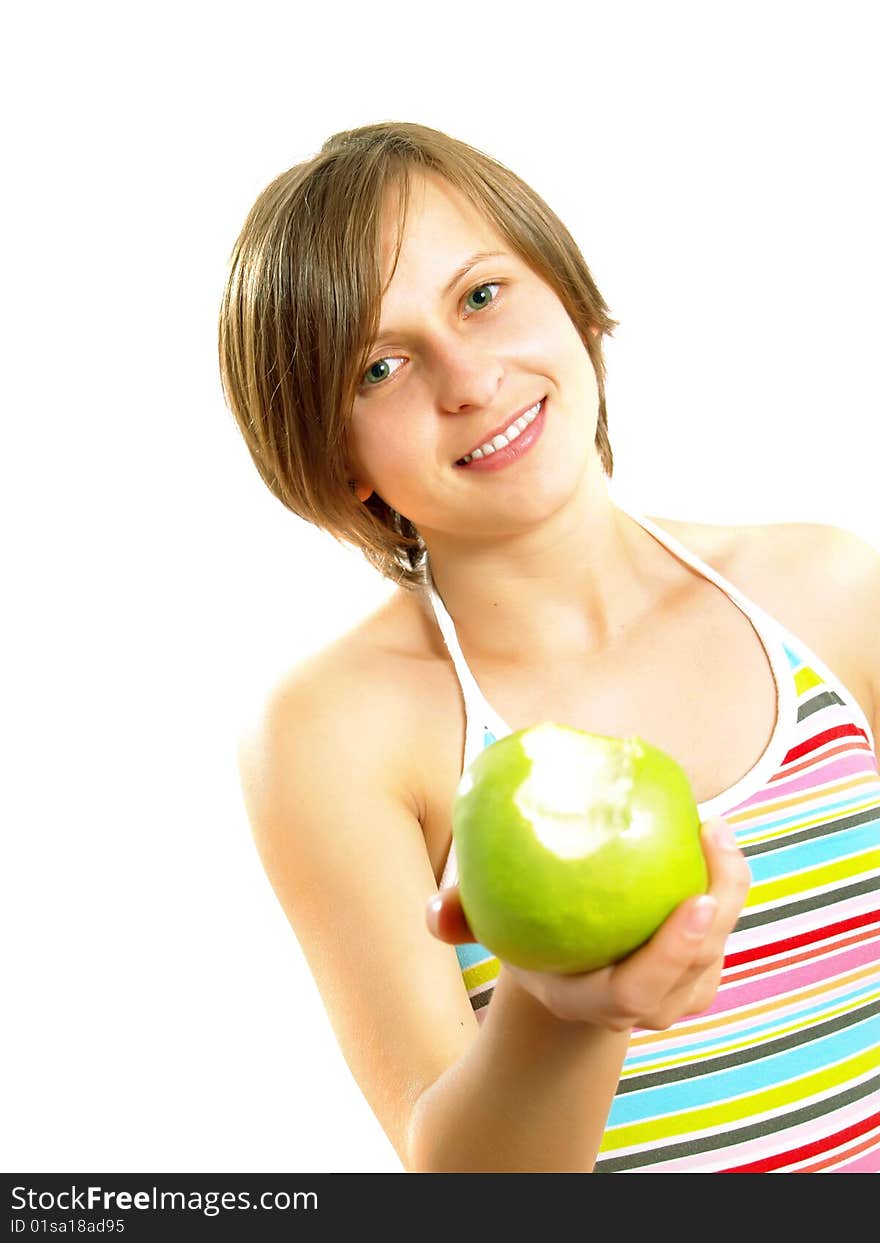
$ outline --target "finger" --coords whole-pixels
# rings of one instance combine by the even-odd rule
[[[461,905],[459,886],[455,885],[440,889],[429,901],[426,908],[426,923],[431,934],[441,941],[454,945],[475,942],[476,939],[471,931]]]
[[[715,817],[701,825],[701,838],[709,875],[708,891],[718,900],[719,910],[715,932],[726,938],[735,925],[747,897],[751,881],[751,874],[747,861],[737,845],[733,828],[723,817]]]
[[[749,867],[735,840],[734,828],[722,817],[714,817],[701,825],[701,839],[708,870],[707,893],[687,900],[676,908],[645,946],[620,964],[614,983],[618,1003],[641,1014],[652,1012],[699,981],[701,994],[706,991],[706,974],[710,969],[718,976],[727,940],[734,928],[747,896],[751,880]],[[642,971],[650,965],[650,972]]]
[[[663,1002],[666,997],[681,986],[686,977],[710,957],[704,943],[711,937],[719,906],[717,898],[708,892],[689,899],[676,908],[647,942],[620,962],[613,971],[612,983],[616,1006],[625,1014],[642,1015],[654,1012]]]
[[[697,972],[702,943],[710,930],[718,908],[717,899],[705,893],[689,900],[676,909],[645,944],[617,963],[585,973],[561,974],[525,971],[504,961],[505,969],[553,1013],[564,1019],[586,1019],[588,1015],[620,1030],[631,1026],[638,1018],[655,1012]]]
[[[640,1015],[662,1013],[686,991],[699,985],[701,997],[706,991],[707,972],[719,973],[727,939],[734,928],[747,896],[751,880],[748,864],[736,843],[732,826],[721,817],[714,817],[701,825],[701,840],[707,864],[708,878],[707,892],[689,899],[679,905],[644,946],[619,964],[612,981],[617,1004],[622,1010]]]
[[[707,962],[723,951],[723,943],[734,927],[748,892],[751,878],[747,862],[736,844],[733,828],[723,817],[713,817],[701,825],[701,840],[708,871],[707,893],[689,899],[679,905],[642,949],[629,956],[622,965],[627,968],[626,976],[634,975],[649,956],[658,988],[668,991],[676,986],[676,976]]]

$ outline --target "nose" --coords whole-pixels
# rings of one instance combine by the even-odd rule
[[[503,382],[504,367],[497,355],[473,342],[459,337],[445,340],[436,347],[435,356],[437,399],[441,409],[450,413],[466,413],[475,408],[487,407],[492,405]]]

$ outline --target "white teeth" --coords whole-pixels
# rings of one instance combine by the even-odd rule
[[[525,428],[536,418],[541,406],[541,400],[521,416],[502,433],[494,437],[492,441],[484,444],[460,460],[465,464],[473,460],[488,456],[500,449],[505,447],[518,437]]]
[[[517,438],[528,424],[527,422],[522,419],[516,421],[508,431],[507,436],[508,441],[510,442]]]

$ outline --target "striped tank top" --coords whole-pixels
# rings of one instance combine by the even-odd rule
[[[880,777],[870,724],[854,696],[807,646],[649,518],[623,510],[675,556],[719,587],[748,618],[764,646],[776,684],[777,718],[769,744],[754,766],[733,787],[698,805],[701,822],[720,814],[730,823],[753,875],[749,897],[728,943],[720,986],[711,1007],[662,1031],[634,1030],[594,1172],[880,1172]],[[512,731],[484,698],[463,657],[454,626],[428,569],[428,594],[460,682],[466,713],[465,768],[484,747]],[[479,1023],[486,1014],[500,962],[479,943],[456,946],[464,983]],[[457,883],[454,844],[441,876],[441,887]]]

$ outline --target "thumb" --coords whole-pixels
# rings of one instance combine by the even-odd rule
[[[723,914],[728,915],[736,908],[737,914],[746,900],[752,881],[749,865],[737,842],[733,826],[721,817],[714,817],[702,825],[702,843],[707,865],[709,883],[708,889],[720,902]]]
[[[454,885],[439,890],[429,901],[426,908],[426,921],[428,929],[437,939],[450,944],[462,944],[476,941],[467,922],[461,903],[459,885]]]

